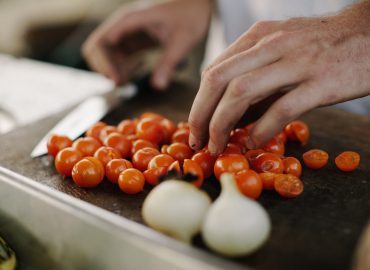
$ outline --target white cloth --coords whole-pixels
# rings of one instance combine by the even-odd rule
[[[218,5],[219,11],[223,24],[224,34],[223,32],[224,43],[226,46],[234,41],[251,26],[257,21],[266,20],[281,20],[293,17],[312,16],[317,16],[336,13],[345,7],[358,1],[352,0],[266,0],[218,0]],[[370,114],[370,96],[367,97],[343,103],[335,106],[340,108],[361,114]],[[212,51],[212,55],[208,55],[209,59],[214,58],[220,51],[212,47],[212,39],[208,47]],[[216,31],[211,37],[220,40],[220,38]]]

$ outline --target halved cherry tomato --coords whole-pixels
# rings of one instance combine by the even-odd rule
[[[130,140],[128,140],[125,136],[120,133],[116,132],[113,132],[106,137],[104,141],[104,145],[107,146],[114,148],[119,151],[123,159],[130,156],[132,144]]]
[[[157,167],[155,168],[149,169],[143,172],[143,174],[146,180],[146,182],[150,184],[151,185],[157,185],[160,179],[166,175],[167,173],[168,167]]]
[[[260,195],[262,191],[263,187],[262,181],[259,175],[259,174],[252,170],[248,169],[249,170],[244,170],[239,172],[235,174],[235,179],[238,187],[241,192],[242,193],[246,196],[253,199],[257,199]]]
[[[149,118],[142,118],[138,123],[136,127],[136,134],[139,139],[144,139],[154,143],[157,144],[161,143],[165,138],[164,139],[165,135],[163,128],[157,120]]]
[[[175,161],[168,167],[168,171],[169,173],[176,172],[177,176],[180,177],[182,176],[182,172],[179,161],[175,160],[177,161]]]
[[[214,168],[214,173],[217,179],[219,180],[222,173],[228,172],[229,173],[235,174],[240,171],[249,169],[249,165],[248,162],[244,156],[239,154],[225,154],[227,155],[222,155],[218,157],[215,163]]]
[[[78,186],[83,187],[90,188],[95,187],[100,184],[103,180],[104,176],[104,168],[101,162],[97,159],[93,157],[85,157],[74,165],[72,172],[72,179]]]
[[[142,172],[134,168],[130,168],[125,170],[119,175],[118,182],[119,188],[125,193],[130,194],[134,194],[138,193],[142,191],[145,183],[145,178]]]
[[[266,152],[265,150],[261,149],[250,149],[252,150],[248,150],[245,154],[246,159],[248,160],[251,165],[257,157],[259,155]]]
[[[345,151],[338,155],[335,159],[335,163],[338,169],[342,170],[340,171],[349,172],[354,171],[355,169],[359,167],[360,161],[360,156],[357,152],[349,151]]]
[[[279,173],[283,173],[284,167],[283,162],[279,156],[273,153],[266,153],[259,154],[256,158],[252,163],[252,168],[258,172],[258,173],[265,172]]]
[[[166,154],[167,154],[167,150],[169,145],[165,144],[163,145],[162,145],[161,149],[161,153]]]
[[[164,142],[170,143],[171,141],[172,136],[176,130],[176,127],[174,123],[168,119],[165,118],[160,121],[160,124],[163,130],[164,134]]]
[[[168,154],[174,158],[174,159],[179,161],[181,165],[184,160],[185,159],[189,159],[191,158],[193,154],[193,150],[186,144],[182,143],[176,143],[178,142],[170,144],[167,149],[167,154]]]
[[[133,155],[139,150],[148,147],[155,149],[157,149],[157,145],[147,140],[140,139],[136,139],[132,144],[131,153],[131,155]]]
[[[243,149],[247,148],[246,147],[247,140],[249,135],[248,134],[248,130],[246,129],[239,128],[232,131],[230,137],[229,142],[236,144]]]
[[[98,140],[93,137],[82,137],[84,138],[80,138],[73,142],[72,147],[73,147],[78,150],[82,153],[84,157],[89,156],[93,156],[96,151],[96,150],[102,146],[99,140]]]
[[[114,126],[108,125],[110,126],[106,126],[102,128],[99,134],[99,140],[103,143],[106,137],[112,133],[117,132],[118,132],[117,128]]]
[[[117,127],[117,131],[124,135],[132,135],[136,133],[136,125],[137,123],[133,120],[129,120],[127,119],[120,122]]]
[[[96,138],[94,139],[100,140],[100,133],[103,128],[107,126],[107,124],[103,122],[97,122],[88,129],[85,134],[86,136]]]
[[[279,174],[268,172],[264,172],[259,174],[262,181],[263,187],[263,189],[269,190],[273,190],[274,189],[274,185],[275,179]]]
[[[167,167],[171,165],[175,160],[173,157],[167,154],[159,154],[157,155],[151,159],[148,165],[148,169],[153,169],[159,167]]]
[[[59,151],[72,145],[72,140],[67,137],[68,136],[54,134],[50,136],[47,142],[47,146],[48,154],[55,158],[55,157]]]
[[[293,121],[286,126],[284,130],[284,132],[289,140],[296,140],[300,141],[302,145],[303,145],[307,144],[310,134],[308,126],[302,121],[296,120],[297,121]]]
[[[285,151],[285,144],[281,141],[275,137],[273,137],[267,144],[262,147],[266,152],[274,153],[278,155],[284,155]]]
[[[320,169],[324,167],[328,162],[329,157],[328,153],[322,150],[318,149],[313,149],[308,151],[303,154],[303,160],[306,166],[311,169]]]
[[[151,160],[151,159],[160,154],[160,152],[156,149],[150,147],[146,147],[139,150],[133,155],[132,160],[133,164],[135,168],[141,171],[145,171],[148,167],[148,165]]]
[[[131,162],[125,159],[113,159],[107,163],[105,169],[106,176],[109,181],[115,184],[118,182],[118,178],[120,174],[120,173],[129,168],[133,168],[133,166]]]
[[[287,198],[293,198],[298,196],[303,192],[304,188],[303,182],[297,177],[293,175],[287,174],[280,174],[276,176],[274,183],[274,187],[275,189],[282,197]]]
[[[82,153],[77,150],[76,149],[71,147],[67,147],[58,152],[56,156],[54,161],[56,170],[63,176],[71,176],[73,167],[76,163],[82,159],[83,157]]]
[[[228,143],[223,153],[221,154],[242,154],[242,151],[238,144],[234,143]]]
[[[193,160],[189,159],[185,159],[183,165],[183,173],[184,177],[192,177],[192,184],[196,186],[197,187],[201,187],[202,183],[203,185],[204,177],[203,172],[201,167],[200,167],[198,163]],[[193,178],[194,176],[194,180]]]
[[[287,157],[283,159],[284,169],[284,173],[289,174],[291,174],[297,177],[300,177],[302,172],[302,167],[300,162],[297,158],[293,157]]]
[[[106,146],[102,146],[94,153],[94,157],[98,159],[102,162],[103,166],[106,166],[107,163],[113,159],[118,159],[122,158],[121,154],[120,153],[117,149],[110,147]]]
[[[193,154],[192,160],[193,160],[202,168],[204,175],[205,178],[207,178],[213,175],[213,171],[215,162],[217,158],[217,157],[211,155],[209,151],[208,150],[204,150],[204,151],[199,152],[194,155]]]
[[[188,145],[189,141],[189,136],[190,132],[189,129],[183,128],[176,130],[173,134],[171,140],[172,143],[178,142],[183,143]]]

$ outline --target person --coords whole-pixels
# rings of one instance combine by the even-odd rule
[[[226,37],[231,44],[202,72],[200,86],[189,115],[190,132],[189,143],[193,149],[198,150],[208,143],[211,154],[220,154],[226,145],[230,132],[250,107],[255,106],[266,100],[273,101],[257,121],[250,133],[247,145],[251,150],[264,144],[289,122],[313,108],[330,105],[370,95],[370,0],[360,2],[337,0],[326,1],[302,0],[298,1],[278,0],[219,0],[220,15],[225,16]],[[214,4],[213,0],[174,0],[153,4],[137,3],[119,10],[92,33],[83,46],[83,53],[91,67],[111,78],[119,85],[129,79],[137,64],[135,57],[123,50],[121,45],[129,41],[130,34],[140,31],[144,31],[159,41],[163,48],[163,52],[152,73],[151,84],[158,89],[165,89],[176,66],[185,56],[207,34]],[[253,20],[261,18],[265,19],[251,24]],[[328,15],[322,15],[329,12],[335,12]],[[276,20],[265,20],[271,18]]]

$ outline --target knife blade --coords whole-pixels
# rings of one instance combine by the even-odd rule
[[[107,114],[111,110],[119,104],[123,100],[131,99],[138,91],[137,86],[133,84],[128,84],[126,85],[115,89],[104,94],[90,97],[81,103],[54,126],[41,140],[35,147],[31,153],[31,157],[33,158],[41,156],[47,153],[47,140],[51,134],[58,134],[67,136],[73,140],[81,135],[92,125],[97,122]]]

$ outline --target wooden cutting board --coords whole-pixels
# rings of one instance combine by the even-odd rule
[[[324,170],[314,171],[304,168],[302,179],[306,187],[303,195],[295,199],[283,199],[274,192],[264,192],[259,201],[269,212],[272,222],[272,232],[267,244],[253,255],[232,260],[236,263],[258,269],[349,269],[353,263],[354,253],[361,234],[364,230],[370,216],[370,117],[360,116],[333,109],[318,109],[302,117],[310,126],[312,135],[309,144],[303,148],[293,143],[288,146],[287,153],[296,156],[301,160],[302,153],[308,149],[319,148],[326,150],[330,155],[330,162]],[[76,187],[70,179],[64,179],[57,174],[49,157],[31,159],[29,155],[34,146],[55,123],[66,114],[62,113],[19,129],[0,138],[0,165],[31,178],[50,187],[86,201],[136,222],[143,223],[140,212],[143,201],[150,188],[146,187],[143,193],[132,196],[121,193],[116,186],[106,181],[96,189],[83,189]],[[197,87],[175,84],[166,93],[154,93],[150,91],[143,91],[134,99],[125,103],[106,117],[105,121],[116,125],[121,119],[134,117],[145,111],[152,111],[161,113],[175,121],[186,120]],[[333,161],[335,156],[345,150],[359,151],[362,159],[360,168],[353,173],[344,173],[337,170]],[[218,182],[209,178],[204,187],[214,199],[218,196],[220,189]],[[196,246],[205,249],[199,236],[194,241]],[[141,90],[147,90],[144,83]]]

